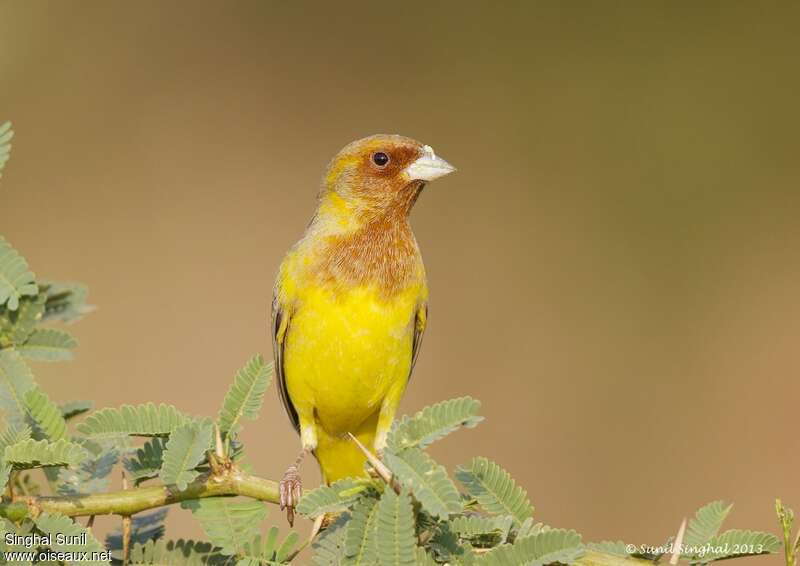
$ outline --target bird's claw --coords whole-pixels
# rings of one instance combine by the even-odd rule
[[[290,525],[293,526],[294,518],[294,510],[302,495],[302,484],[297,465],[295,463],[287,469],[279,483],[280,506],[281,510],[286,509],[287,513],[287,519]]]

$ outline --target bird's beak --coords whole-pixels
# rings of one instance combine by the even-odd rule
[[[433,150],[430,146],[424,146],[424,151],[423,155],[410,164],[405,170],[405,173],[411,181],[432,181],[448,174],[456,170],[455,168],[442,158],[436,156]]]

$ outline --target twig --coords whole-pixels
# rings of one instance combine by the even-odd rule
[[[162,486],[143,487],[106,493],[74,496],[35,496],[19,497],[14,501],[0,501],[0,515],[13,521],[19,521],[27,517],[34,517],[43,512],[74,517],[83,516],[115,514],[120,515],[130,515],[151,509],[189,500],[228,495],[240,495],[272,503],[279,503],[278,482],[249,475],[234,468],[218,476],[202,476],[190,484],[183,490],[178,490],[173,486]]]

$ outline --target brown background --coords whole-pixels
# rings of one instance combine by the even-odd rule
[[[771,501],[779,494],[800,512],[798,432],[800,296],[799,5],[793,2],[529,2],[525,3],[437,2],[294,3],[290,2],[30,2],[0,0],[0,120],[11,119],[18,133],[2,185],[0,228],[41,276],[86,281],[100,310],[72,329],[82,343],[74,363],[36,366],[38,377],[56,399],[92,398],[101,406],[159,400],[196,414],[214,414],[235,370],[255,351],[270,356],[267,316],[273,278],[284,251],[299,237],[311,215],[322,168],[337,150],[352,139],[376,132],[400,132],[430,144],[460,171],[426,189],[412,217],[431,278],[431,324],[403,409],[406,413],[441,399],[468,394],[483,400],[484,425],[437,444],[433,453],[450,466],[482,453],[504,464],[528,489],[540,521],[578,529],[587,539],[620,538],[632,543],[660,542],[677,529],[680,518],[713,498],[731,499],[738,505],[728,525],[775,530]],[[272,389],[260,419],[243,433],[256,471],[277,478],[299,446]],[[168,536],[199,535],[198,528],[178,509]],[[318,472],[309,464],[306,483],[315,485]]]

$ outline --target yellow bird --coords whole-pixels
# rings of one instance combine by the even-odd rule
[[[325,482],[364,475],[364,456],[347,436],[350,432],[366,446],[381,452],[416,359],[427,320],[428,289],[421,255],[407,217],[426,183],[454,171],[453,167],[435,154],[431,147],[398,135],[376,135],[350,143],[330,162],[319,194],[317,210],[302,239],[288,253],[280,268],[274,291],[272,313],[273,344],[280,397],[301,440],[302,450],[296,462],[288,468],[280,484],[281,506],[288,508],[290,523],[302,490],[298,469],[306,451],[316,455]]]

